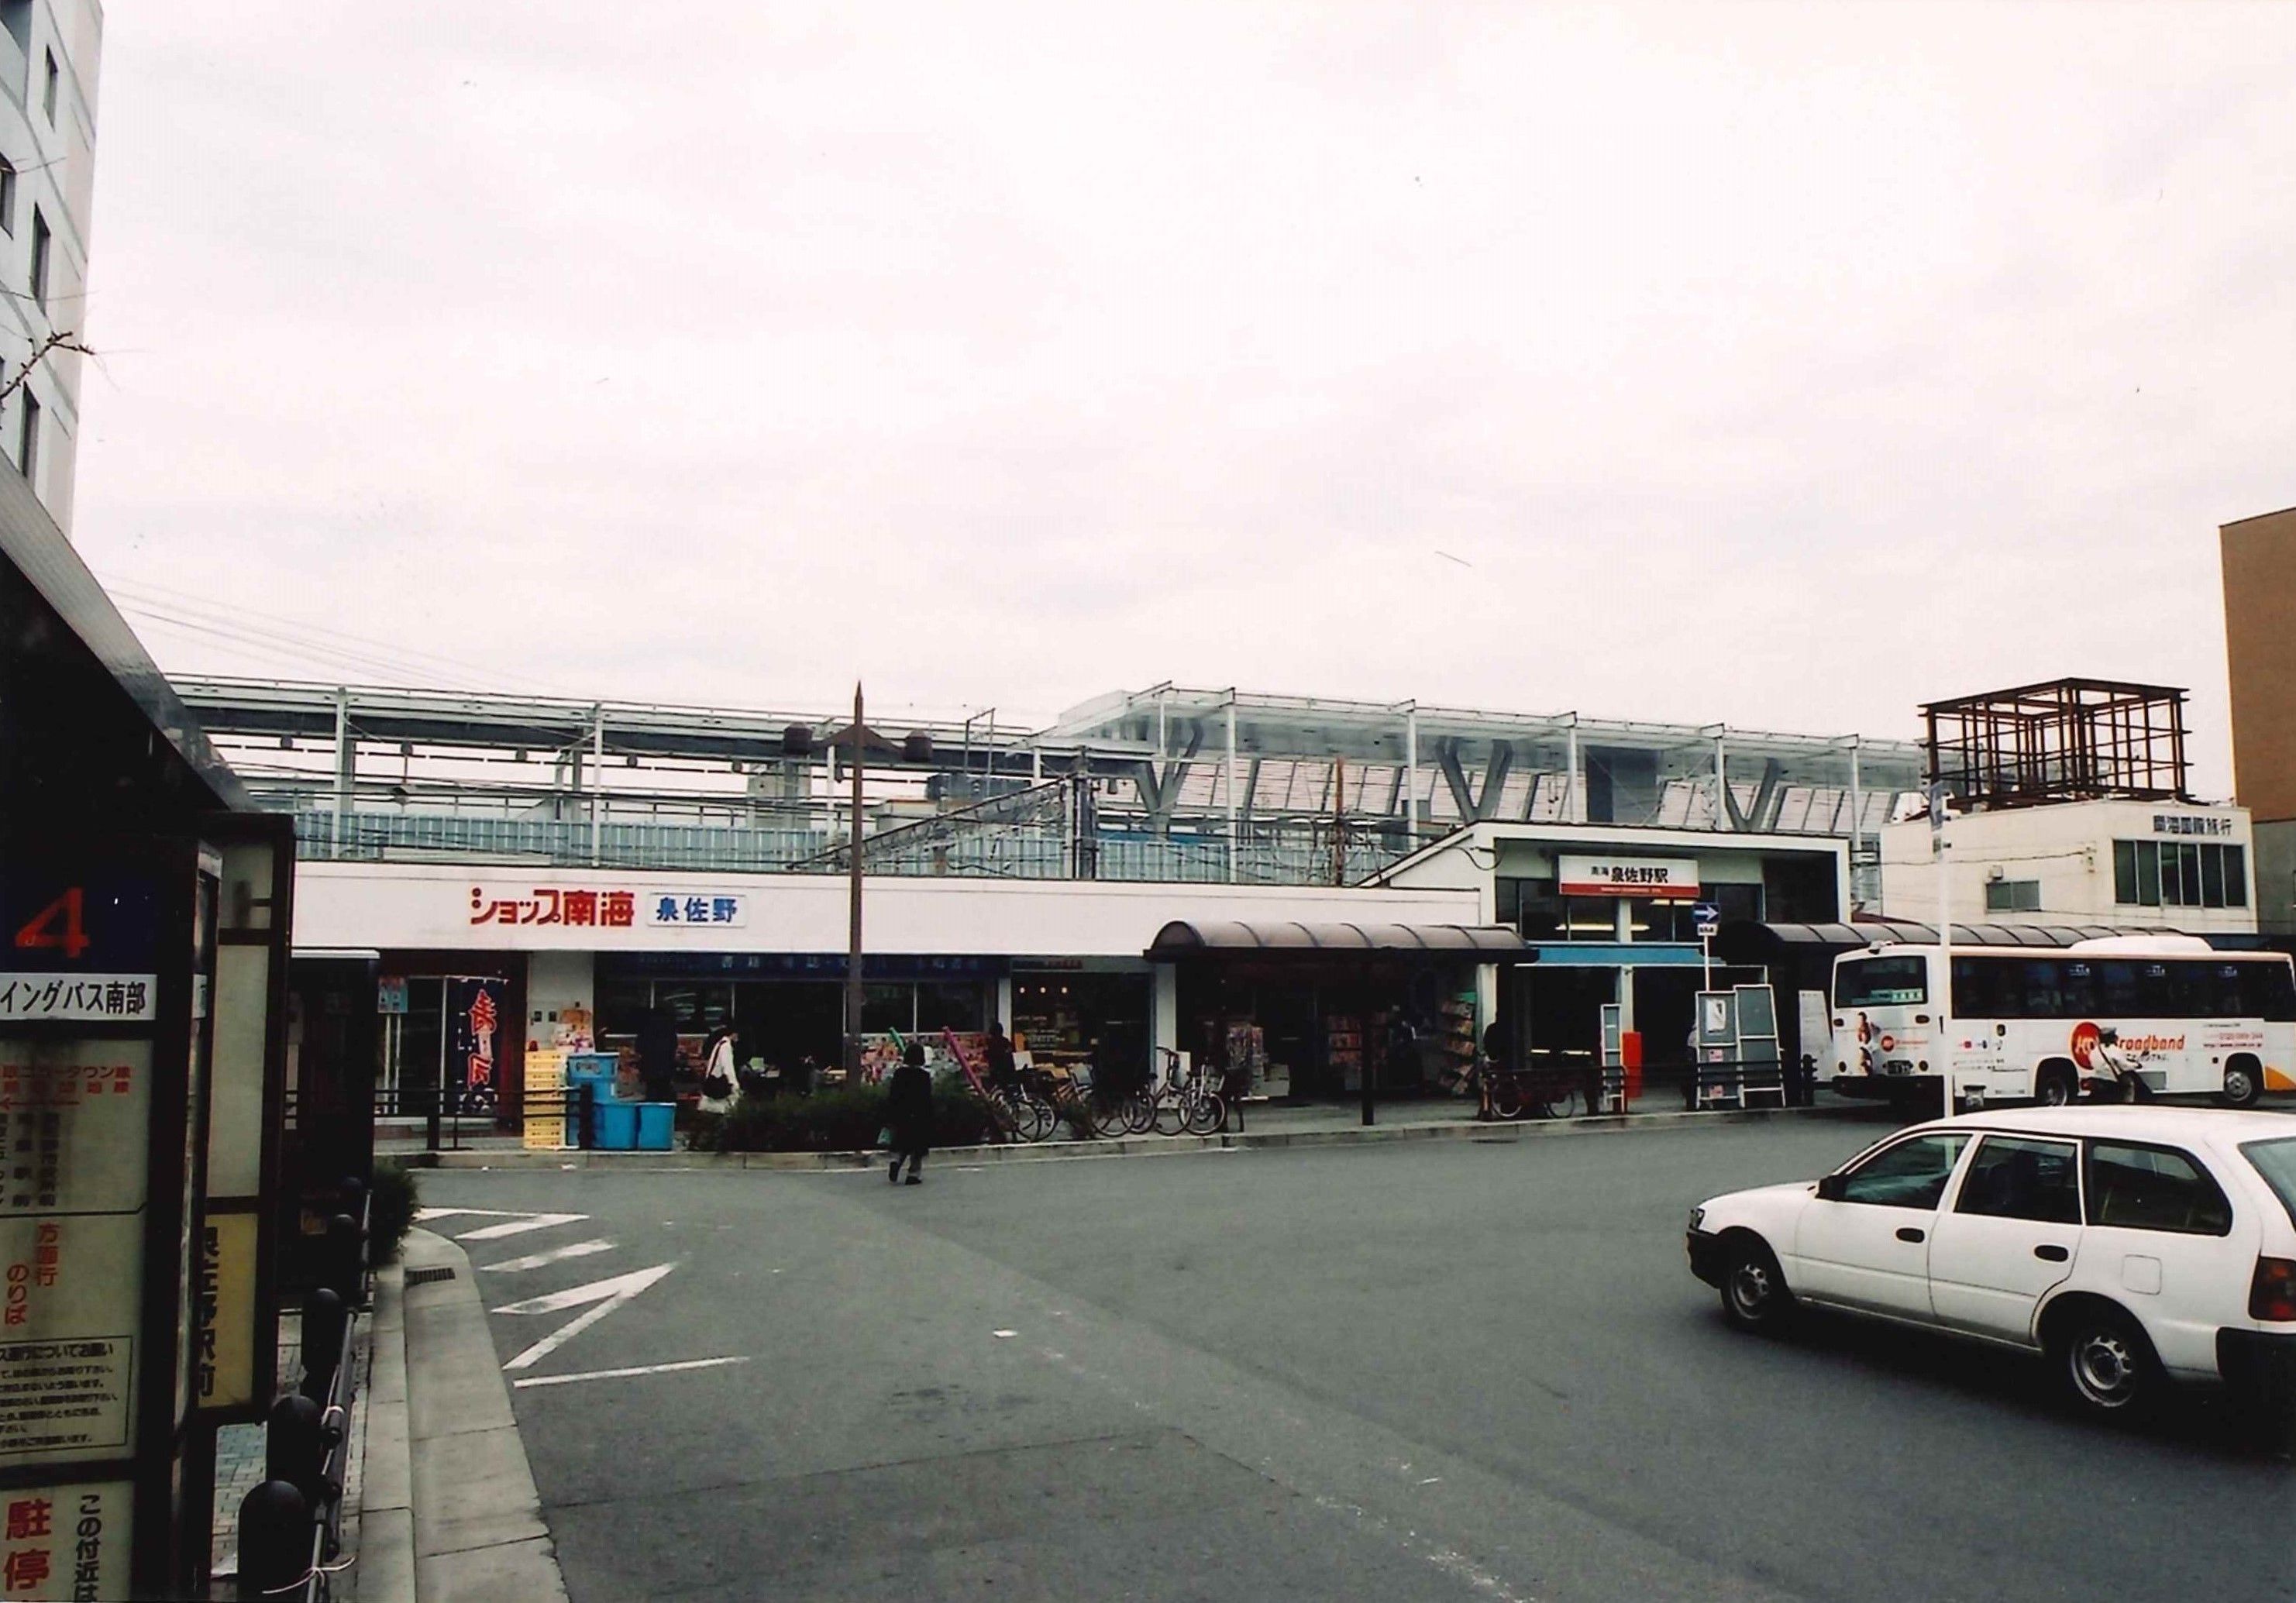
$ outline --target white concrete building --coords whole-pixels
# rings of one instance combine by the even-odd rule
[[[69,532],[72,518],[83,356],[49,342],[84,340],[102,9],[96,0],[0,0],[0,362],[12,390],[0,405],[0,455],[26,478],[56,524]]]
[[[1945,830],[1951,917],[1956,923],[2154,925],[2203,935],[2255,933],[2258,928],[2251,818],[2244,806],[2172,802],[2101,800],[1994,809],[1953,818]],[[1890,825],[1882,831],[1883,917],[1934,922],[1939,904],[1930,823],[1919,819]]]

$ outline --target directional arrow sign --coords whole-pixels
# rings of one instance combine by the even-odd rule
[[[516,1302],[494,1310],[503,1315],[541,1315],[589,1304],[595,1305],[512,1358],[503,1367],[506,1372],[529,1368],[664,1278],[676,1267],[675,1264],[662,1264],[609,1279]]]
[[[1693,920],[1696,924],[1703,926],[1718,924],[1720,918],[1720,911],[1717,904],[1701,903],[1693,905],[1692,912]]]

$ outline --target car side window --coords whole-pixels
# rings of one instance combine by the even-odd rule
[[[1954,1210],[1956,1214],[2074,1224],[2081,1223],[2078,1149],[2073,1142],[1989,1134],[1982,1139],[1963,1181]]]
[[[1928,1210],[1937,1207],[1959,1156],[1970,1139],[1967,1135],[1938,1133],[1911,1138],[1872,1155],[1844,1176],[1841,1199],[1845,1202]]]
[[[2088,1222],[2093,1225],[2205,1235],[2226,1235],[2233,1221],[2230,1203],[2212,1178],[2189,1155],[2169,1149],[2094,1141],[2089,1146]]]

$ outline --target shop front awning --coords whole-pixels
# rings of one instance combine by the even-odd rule
[[[1161,928],[1144,955],[1153,962],[1223,956],[1407,956],[1449,957],[1498,962],[1527,961],[1529,952],[1521,936],[1511,928],[1485,926],[1173,920]]]

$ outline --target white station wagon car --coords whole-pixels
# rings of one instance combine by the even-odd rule
[[[1687,1242],[1693,1272],[1719,1290],[1726,1318],[1742,1329],[1782,1324],[1800,1304],[1817,1304],[2047,1353],[2077,1400],[2097,1411],[2132,1412],[2152,1402],[2168,1380],[2223,1380],[2284,1404],[2296,1375],[2296,1118],[2276,1114],[2133,1105],[1989,1111],[1931,1122],[1897,1132],[1821,1179],[1717,1196],[1692,1212]]]

